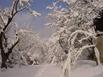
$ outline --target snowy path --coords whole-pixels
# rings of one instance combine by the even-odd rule
[[[44,65],[38,66],[40,65],[34,66],[30,66],[19,68],[12,69],[8,69],[8,70],[4,72],[0,72],[0,77],[60,77],[61,73],[59,68],[57,67],[59,66],[57,66],[53,64],[54,65]]]
[[[24,67],[26,66],[19,68],[17,68],[9,69],[4,72],[0,72],[0,77],[61,77],[62,73],[62,70],[59,68],[60,67],[54,64],[51,65],[43,65],[39,66],[41,65],[34,66],[30,66]],[[103,77],[103,66],[97,66],[96,67],[95,62],[91,61],[82,61],[80,62],[73,68],[72,73],[72,77]]]

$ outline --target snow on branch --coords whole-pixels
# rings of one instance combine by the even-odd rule
[[[95,45],[86,45],[84,46],[78,50],[76,54],[75,55],[75,59],[73,63],[74,65],[77,60],[79,56],[80,56],[84,49],[91,48],[91,47],[95,47]]]
[[[80,39],[79,42],[82,43],[82,41],[89,39],[91,36],[87,36],[87,37]]]
[[[75,32],[71,33],[71,34],[68,40],[68,43],[72,43],[70,42],[72,38],[75,34],[80,34],[78,33],[83,34],[86,36],[88,35],[90,38],[90,36],[94,38],[97,38],[94,36],[97,36],[93,33],[91,33],[86,31],[80,30],[76,30]],[[73,39],[72,42],[73,44]]]

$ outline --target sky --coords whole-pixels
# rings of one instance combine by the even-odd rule
[[[54,1],[56,0],[32,0],[31,3],[31,8],[33,8],[38,11],[42,13],[43,14],[47,14],[45,13],[49,11],[46,9],[46,5],[47,6],[53,2]],[[12,2],[12,0],[0,0],[0,7],[4,7],[2,8],[10,6]]]
[[[53,30],[47,28],[45,25],[48,21],[47,17],[48,13],[52,12],[46,8],[46,7],[54,1],[56,0],[32,0],[31,4],[31,8],[34,10],[35,10],[40,13],[41,13],[41,16],[37,17],[33,17],[31,16],[27,13],[23,12],[24,13],[19,13],[15,18],[16,21],[18,25],[23,26],[28,26],[32,27],[34,31],[40,34],[40,38],[41,37],[45,39],[49,38],[50,36],[53,32]],[[10,7],[11,3],[12,0],[0,0],[0,8]],[[65,6],[64,4],[63,6]]]
[[[49,31],[47,27],[46,29],[45,23],[47,23],[47,14],[51,11],[45,8],[55,0],[32,0],[31,4],[31,8],[34,10],[35,10],[43,15],[39,16],[40,17],[33,17],[31,16],[27,13],[22,13],[18,14],[15,18],[17,19],[15,19],[18,25],[23,26],[28,26],[28,25],[33,28],[34,31],[40,34],[40,38],[41,37],[45,39],[49,37],[51,35],[52,31],[50,29]],[[12,3],[11,1],[13,0],[0,0],[0,8],[10,7]]]

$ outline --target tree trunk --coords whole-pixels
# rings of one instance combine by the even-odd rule
[[[0,37],[0,43],[1,55],[2,59],[1,68],[7,68],[6,62],[8,58],[8,57],[4,50],[3,43],[3,32],[1,32]]]
[[[6,68],[7,70],[7,66],[6,63],[8,58],[8,54],[7,56],[5,53],[1,55],[2,57],[1,69],[2,68]]]

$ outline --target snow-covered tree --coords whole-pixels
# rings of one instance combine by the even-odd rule
[[[96,46],[97,32],[95,31],[94,20],[96,17],[100,17],[99,14],[103,7],[103,1],[101,0],[56,0],[53,4],[52,6],[49,6],[49,8],[51,7],[52,8],[53,12],[49,14],[49,18],[51,19],[50,23],[48,25],[52,26],[57,28],[57,32],[55,34],[57,34],[52,37],[56,38],[52,40],[54,44],[56,44],[58,42],[59,45],[63,50],[66,53],[67,57],[64,64],[63,69],[64,72],[68,71],[66,70],[67,68],[70,72],[71,67],[70,66],[76,63],[76,62],[79,58],[83,52],[85,52],[89,51],[89,53],[91,52],[95,52],[95,55],[97,60],[97,64],[100,64],[100,57],[99,52]],[[68,5],[65,7],[67,8],[58,6],[59,1],[60,2],[63,2]],[[56,52],[56,48],[55,50],[52,49],[53,47],[49,49],[54,51],[51,52]],[[55,46],[57,45],[53,45]],[[55,61],[54,59],[53,61]]]
[[[31,64],[29,65],[34,64],[41,64],[45,62],[45,58],[47,57],[45,57],[47,54],[47,48],[43,41],[41,41],[41,40],[37,33],[35,33],[31,30],[27,29],[20,29],[18,32],[18,37],[21,39],[18,45],[15,47],[14,52],[17,52],[18,54],[18,58],[20,65],[21,63],[20,62],[21,60],[23,64],[27,65]],[[22,57],[22,61],[21,59]]]
[[[2,63],[1,64],[1,68],[7,68],[7,65],[6,64],[9,58],[9,56],[12,52],[15,46],[19,43],[21,39],[19,38],[17,33],[18,33],[16,29],[14,32],[15,33],[11,35],[12,37],[11,39],[8,34],[11,28],[12,25],[14,28],[15,24],[13,21],[13,17],[14,19],[15,15],[24,10],[28,10],[32,15],[33,13],[33,16],[37,16],[40,15],[40,14],[36,12],[34,14],[34,11],[29,7],[30,5],[30,0],[13,0],[12,6],[10,8],[2,9],[0,11],[0,45],[1,55],[1,59]],[[13,33],[12,31],[11,33]]]

